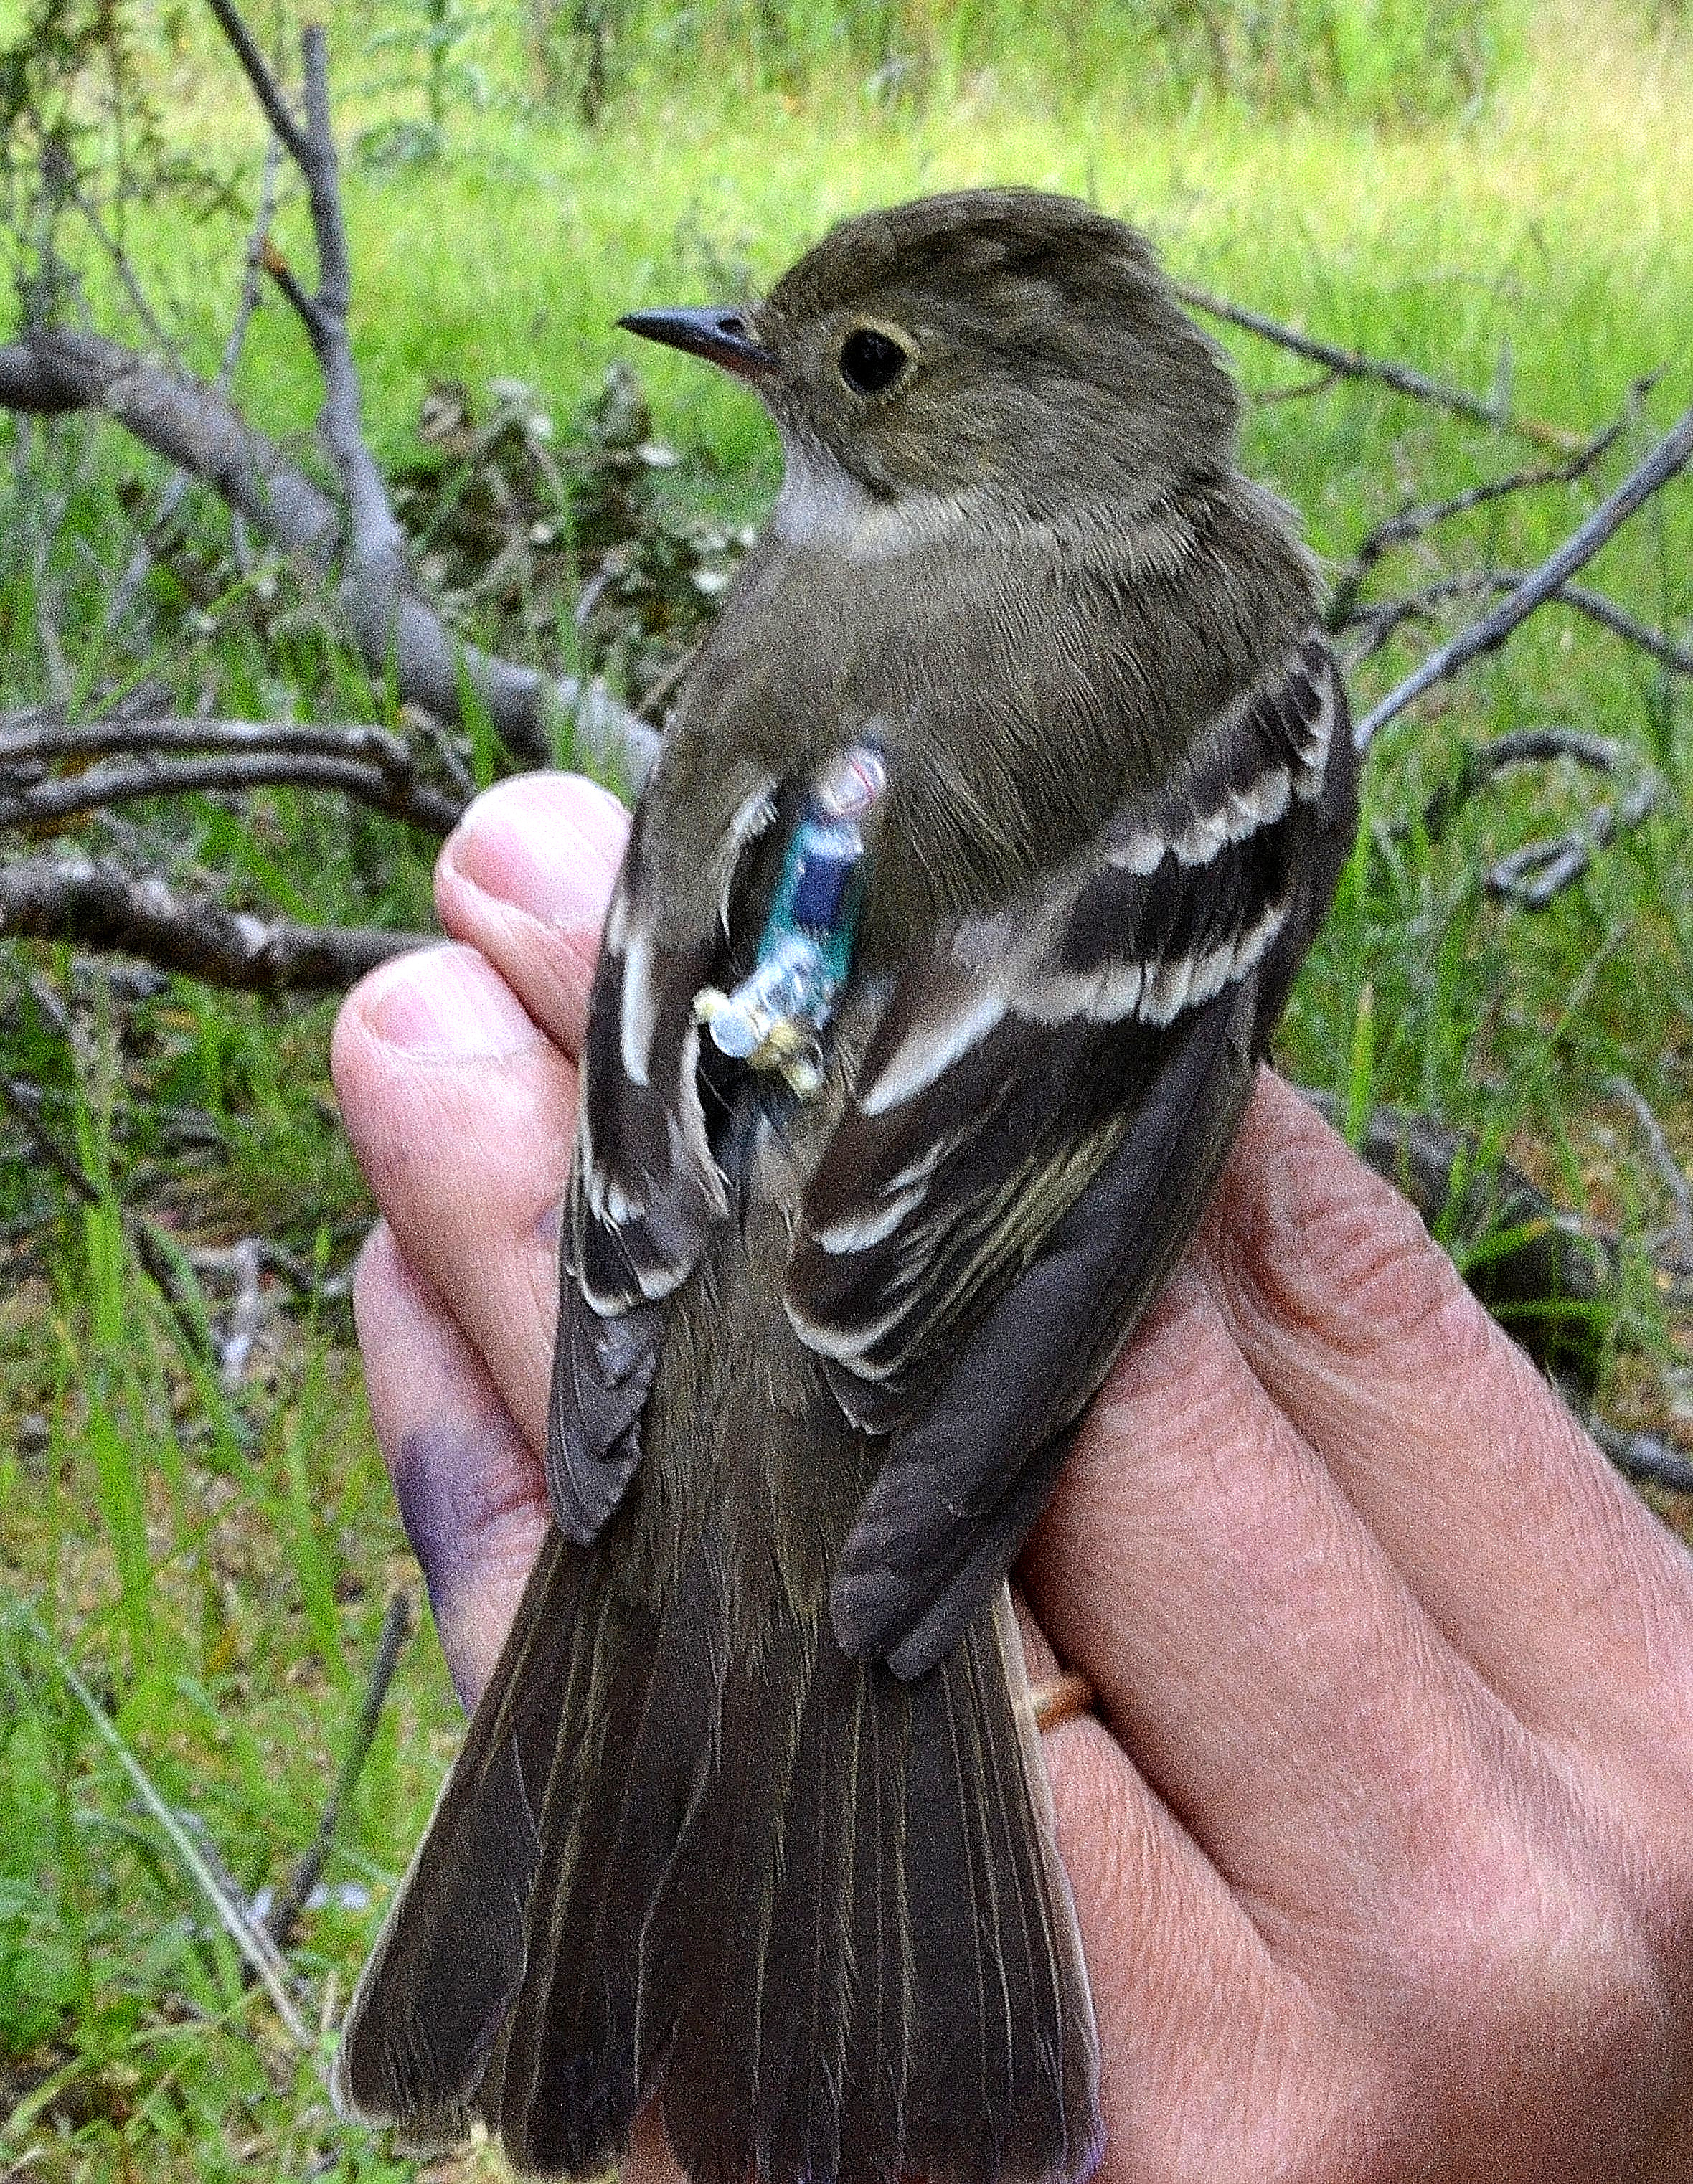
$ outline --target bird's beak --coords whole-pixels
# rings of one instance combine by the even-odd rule
[[[774,373],[778,368],[776,355],[755,342],[745,315],[733,308],[669,309],[636,312],[620,318],[618,326],[642,337],[695,354],[743,376],[754,380]]]

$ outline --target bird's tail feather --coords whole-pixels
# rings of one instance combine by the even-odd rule
[[[656,2093],[673,2148],[695,2184],[893,2184],[911,2174],[958,2180],[1078,2180],[1098,2156],[1097,2054],[1089,1993],[1008,1596],[978,1618],[946,1660],[912,1683],[844,1655],[827,1622],[781,1621],[753,1652],[731,1644],[720,1557],[702,1540],[660,1614],[631,1605],[613,1589],[610,1559],[550,1535],[500,1662],[350,2008],[336,2075],[342,2104],[425,2147],[454,2142],[481,2116],[524,2170],[587,2176],[617,2159],[641,2103]]]

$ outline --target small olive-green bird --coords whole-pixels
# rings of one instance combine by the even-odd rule
[[[342,2104],[417,2144],[454,2141],[482,2121],[522,2171],[588,2177],[617,2160],[648,2101],[694,2184],[884,2184],[1083,2179],[1101,2151],[1095,2025],[1005,1579],[1102,1380],[1195,1230],[1356,830],[1355,775],[1345,699],[1289,511],[1235,469],[1236,389],[1134,232],[1077,202],[1000,188],[943,196],[847,220],[751,306],[641,313],[624,324],[738,373],[767,404],[786,456],[781,494],[684,686],[635,818],[593,987],[567,1217],[546,1475],[555,1518],[488,1690],[351,2007],[337,2071]]]

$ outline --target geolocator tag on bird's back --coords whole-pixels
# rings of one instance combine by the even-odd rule
[[[854,744],[825,759],[812,777],[805,808],[788,840],[782,871],[751,974],[730,993],[707,987],[697,995],[693,1011],[721,1053],[760,1069],[777,1069],[799,1098],[810,1097],[821,1082],[824,1067],[823,1039],[838,990],[850,972],[853,946],[863,900],[868,848],[888,783],[883,753],[869,744]]]

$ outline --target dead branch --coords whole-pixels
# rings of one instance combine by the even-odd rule
[[[1559,586],[1552,603],[1564,604],[1595,621],[1653,659],[1657,664],[1675,674],[1693,678],[1693,646],[1681,644],[1637,619],[1602,593],[1579,584],[1568,583]],[[1487,579],[1490,589],[1506,592],[1526,580],[1520,572],[1498,571]]]
[[[1613,1465],[1635,1484],[1652,1484],[1681,1495],[1693,1495],[1693,1460],[1654,1435],[1619,1428],[1590,1413],[1583,1421]]]
[[[241,794],[262,786],[337,792],[443,839],[463,816],[463,801],[417,781],[403,744],[398,761],[387,751],[373,761],[339,753],[287,746],[267,749],[262,728],[253,738],[254,748],[226,750],[206,757],[88,767],[81,772],[12,786],[0,777],[0,827],[25,828],[51,824],[96,810],[140,800],[193,794]],[[217,724],[238,733],[259,724]]]
[[[1619,741],[1595,733],[1560,725],[1545,725],[1501,733],[1484,743],[1465,745],[1451,777],[1431,797],[1423,814],[1422,828],[1430,841],[1442,840],[1462,806],[1496,774],[1518,766],[1569,760],[1590,771],[1612,775],[1634,761],[1633,755]]]
[[[297,117],[276,85],[240,14],[229,0],[208,0],[208,4],[231,47],[275,132],[295,162],[304,170],[309,163],[309,151]]]
[[[281,156],[281,142],[272,131],[267,141],[254,224],[247,246],[238,302],[213,385],[218,395],[226,399],[250,326],[263,295],[263,251],[274,218]],[[165,533],[192,482],[188,471],[176,468],[164,486],[150,520],[143,526],[120,577],[114,587],[103,624],[102,645],[119,630],[133,606],[154,560],[155,543]]]
[[[373,1743],[399,1654],[410,1630],[410,1598],[403,1588],[390,1596],[357,1720],[309,1847],[293,1866],[286,1885],[265,1915],[264,1925],[278,1950],[286,1950],[292,1943],[332,1848],[346,1802],[353,1792]]]
[[[31,1144],[85,1205],[98,1205],[100,1195],[79,1163],[73,1159],[40,1119],[41,1095],[39,1088],[13,1078],[0,1075],[0,1100]]]
[[[1512,593],[1529,580],[1527,571],[1495,570],[1464,571],[1440,578],[1417,590],[1386,600],[1345,607],[1330,625],[1338,631],[1362,628],[1366,637],[1351,655],[1355,661],[1379,651],[1405,621],[1428,619],[1445,601],[1466,595]],[[1635,618],[1605,594],[1573,582],[1559,587],[1547,604],[1563,605],[1607,628],[1672,673],[1693,678],[1693,646],[1685,645]]]
[[[1609,737],[1565,726],[1546,725],[1504,733],[1465,749],[1453,774],[1430,799],[1423,815],[1423,830],[1431,842],[1443,838],[1461,806],[1495,775],[1514,766],[1568,760],[1590,772],[1634,778],[1617,804],[1600,805],[1568,833],[1529,844],[1495,862],[1483,879],[1487,893],[1528,911],[1540,911],[1584,876],[1596,855],[1618,837],[1640,824],[1659,805],[1664,787],[1660,778],[1630,747]]]
[[[1619,417],[1579,447],[1564,463],[1536,465],[1505,476],[1486,480],[1442,500],[1407,506],[1367,532],[1354,555],[1354,570],[1359,577],[1392,548],[1412,542],[1456,517],[1518,493],[1576,482],[1595,467],[1621,437],[1652,382],[1643,382],[1631,390],[1629,404]]]
[[[1484,886],[1490,894],[1530,911],[1541,911],[1585,875],[1594,858],[1622,835],[1639,827],[1658,806],[1662,785],[1656,773],[1647,772],[1617,803],[1597,805],[1578,827],[1561,836],[1527,844],[1495,862],[1484,877]]]
[[[0,345],[0,405],[25,414],[51,415],[98,409],[159,455],[214,489],[257,533],[326,575],[344,544],[342,521],[333,500],[207,382],[181,375],[102,337],[61,329],[31,329],[14,344]],[[543,675],[459,641],[414,588],[404,588],[378,643],[376,620],[357,606],[343,582],[341,601],[370,673],[393,676],[400,698],[447,721],[458,721],[467,691],[484,707],[497,733],[515,752],[538,759],[550,755],[550,722],[556,717],[574,719],[576,749],[582,762],[622,776],[632,790],[642,783],[658,746],[657,734],[596,682]]]
[[[1693,1275],[1693,1183],[1687,1170],[1677,1158],[1657,1115],[1640,1090],[1627,1078],[1618,1074],[1611,1078],[1607,1089],[1630,1109],[1651,1162],[1673,1208],[1673,1220],[1657,1239],[1657,1256],[1666,1246],[1674,1252],[1676,1272]]]
[[[309,25],[303,33],[306,126],[304,136],[296,130],[283,138],[307,185],[320,277],[315,294],[305,291],[273,245],[265,251],[264,265],[303,321],[323,378],[325,393],[318,432],[336,467],[348,507],[342,602],[361,653],[370,662],[386,657],[394,634],[408,574],[403,538],[384,482],[363,437],[361,393],[347,326],[351,295],[350,258],[340,203],[338,166],[329,111],[326,39],[321,25]],[[278,90],[229,0],[213,0],[214,9],[265,111],[273,117],[285,111]]]
[[[1258,312],[1189,284],[1177,284],[1176,292],[1186,305],[1256,335],[1323,367],[1339,379],[1374,381],[1403,394],[1474,421],[1562,451],[1579,446],[1579,437],[1546,422],[1517,416],[1502,404],[1471,395],[1390,360],[1373,358],[1295,331]]]
[[[132,706],[94,722],[71,725],[57,722],[47,708],[30,707],[0,716],[0,776],[32,764],[42,765],[142,749],[296,752],[337,756],[376,765],[402,778],[415,772],[415,755],[402,738],[374,724],[232,721],[137,710]]]
[[[1354,744],[1362,754],[1379,730],[1434,685],[1451,677],[1475,659],[1501,646],[1522,621],[1559,591],[1649,499],[1693,457],[1693,409],[1690,409],[1597,510],[1493,610],[1432,653],[1383,700],[1360,718],[1354,730]]]
[[[248,426],[230,402],[202,381],[174,371],[101,336],[64,328],[31,328],[15,343],[0,347],[0,404],[26,414],[63,414],[82,410],[99,410],[164,460],[209,486],[259,533],[322,571],[330,567],[340,543],[341,523],[334,502],[271,442]]]
[[[28,856],[0,864],[0,936],[48,939],[136,956],[164,970],[194,976],[212,984],[266,993],[344,990],[370,970],[398,953],[433,943],[436,936],[365,928],[315,928],[230,910],[209,897],[182,895],[156,877],[136,878],[114,864]]]
[[[1336,383],[1339,375],[1329,369],[1308,380],[1256,391],[1253,398],[1260,406],[1269,406],[1285,402],[1312,398],[1326,392]]]

